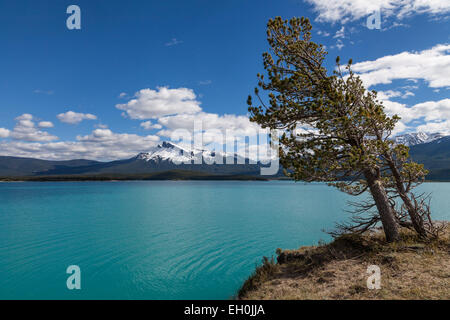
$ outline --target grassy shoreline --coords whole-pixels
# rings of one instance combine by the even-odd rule
[[[19,176],[0,176],[0,182],[62,182],[85,181],[160,181],[175,180],[210,181],[291,181],[295,181],[287,177],[282,177],[278,176],[272,177],[268,176],[250,175],[241,174],[235,175],[218,175],[202,173],[198,172],[180,171],[173,170],[175,171],[166,171],[147,174],[109,174],[87,175],[57,175]],[[448,183],[450,180],[426,180],[425,183]]]
[[[322,244],[315,246],[303,247],[297,250],[285,250],[277,249],[277,261],[264,258],[263,262],[245,282],[238,293],[238,299],[247,300],[283,300],[326,299],[345,300],[349,299],[376,300],[428,299],[436,300],[450,299],[450,228],[447,223],[446,231],[438,241],[423,242],[410,232],[402,231],[402,239],[399,243],[386,244],[380,232],[371,232],[361,236],[355,235],[342,236],[327,244]],[[381,274],[381,290],[371,290],[367,288],[367,268],[370,264],[380,266]]]
[[[55,182],[78,181],[128,181],[173,180],[215,180],[220,181],[224,180],[261,181],[267,181],[267,177],[241,174],[231,175],[221,175],[181,170],[172,170],[145,174],[107,174],[85,175],[45,175],[31,176],[9,177],[0,177],[0,182]]]

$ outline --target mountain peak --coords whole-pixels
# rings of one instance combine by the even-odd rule
[[[156,160],[161,161],[161,160],[180,161],[186,161],[190,160],[192,152],[189,151],[170,142],[164,141],[162,143],[157,145],[157,146],[152,148],[147,152],[140,153],[135,159],[146,161]]]
[[[408,146],[412,146],[420,144],[432,142],[441,138],[445,137],[445,135],[441,133],[431,133],[421,132],[417,132],[415,133],[409,133],[401,135],[395,136],[394,141],[398,144],[402,144]]]
[[[204,162],[213,163],[217,156],[222,158],[224,163],[226,158],[230,158],[237,162],[238,160],[244,163],[248,162],[248,159],[244,159],[236,154],[230,154],[223,152],[219,152],[201,149],[199,148],[185,148],[164,140],[163,142],[152,148],[147,152],[139,154],[136,159],[148,162],[151,161],[157,161],[155,162],[166,161],[176,163],[200,163]]]
[[[163,141],[163,143],[158,145],[157,147],[160,148],[168,148],[172,149],[177,147],[179,147],[169,142],[165,141]]]

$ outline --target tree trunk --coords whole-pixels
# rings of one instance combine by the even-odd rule
[[[379,176],[368,169],[365,174],[370,191],[374,200],[379,213],[386,238],[387,242],[393,242],[399,240],[399,230],[397,222],[392,208],[390,205],[388,197],[383,185],[378,177]]]
[[[412,204],[412,202],[408,196],[404,193],[399,192],[400,196],[400,197],[404,203],[410,217],[411,221],[413,227],[420,237],[426,239],[427,237],[427,233],[425,229],[422,217],[421,217],[417,211],[416,207]]]
[[[407,210],[411,220],[413,227],[419,235],[419,236],[423,238],[427,238],[427,233],[424,226],[422,217],[420,215],[417,211],[417,208],[413,204],[411,200],[408,196],[402,181],[400,173],[391,157],[386,157],[387,161],[392,173],[395,180],[396,186],[397,191]]]

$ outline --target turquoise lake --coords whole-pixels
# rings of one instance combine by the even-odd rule
[[[296,183],[288,181],[255,182],[239,181],[139,181],[124,182],[0,183],[0,299],[227,299],[235,295],[242,282],[250,275],[263,256],[274,256],[276,248],[295,248],[331,238],[321,230],[333,228],[334,224],[348,217],[344,210],[349,197],[326,185]],[[420,190],[433,193],[432,206],[434,218],[450,220],[450,183],[425,183]],[[70,265],[78,265],[81,269],[81,290],[68,290],[66,268]]]

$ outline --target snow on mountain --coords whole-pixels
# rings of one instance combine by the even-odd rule
[[[216,158],[222,158],[224,163],[226,158],[230,157],[234,159],[240,158],[239,156],[227,154],[222,152],[217,152],[195,148],[191,149],[187,149],[172,143],[164,141],[164,142],[150,149],[149,152],[141,153],[136,157],[138,160],[159,162],[162,161],[168,161],[176,164],[187,163],[204,163],[202,162],[213,164]]]
[[[152,161],[167,161],[165,160],[183,162],[192,160],[192,153],[187,150],[176,145],[168,142],[164,142],[150,149],[149,152],[141,153],[137,156],[137,160]]]
[[[415,133],[409,133],[401,135],[395,137],[394,140],[397,144],[402,144],[408,146],[413,146],[415,145],[427,143],[443,138],[446,135],[444,135],[440,133],[432,133],[419,132]]]

